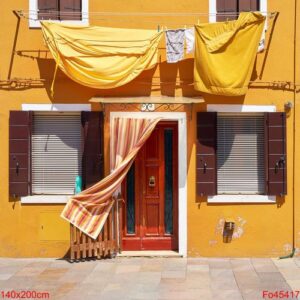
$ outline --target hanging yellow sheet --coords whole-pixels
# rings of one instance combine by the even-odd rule
[[[196,41],[195,50],[194,79],[194,86],[196,90],[212,94],[230,96],[235,96],[244,95],[247,91],[249,82],[253,68],[259,43],[262,33],[264,25],[265,17],[257,12],[250,12],[248,13],[241,13],[238,20],[205,24],[195,25],[195,37]]]
[[[152,30],[111,28],[92,26],[76,26],[46,21],[41,22],[44,40],[55,60],[59,68],[68,76],[75,81],[83,85],[94,88],[104,89],[115,88],[123,85],[131,81],[135,78],[144,70],[152,68],[157,63],[158,55],[158,46],[163,33]]]

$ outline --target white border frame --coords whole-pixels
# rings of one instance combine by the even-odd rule
[[[178,253],[184,257],[188,256],[187,255],[187,127],[186,112],[110,112],[110,122],[115,118],[120,117],[127,118],[154,118],[161,117],[165,120],[173,120],[178,121],[178,145],[180,145],[178,148],[178,215]]]
[[[41,26],[40,22],[41,21],[37,20],[38,16],[38,0],[28,0],[29,2],[29,27],[32,28],[40,28]],[[74,21],[70,20],[62,21],[56,20],[52,20],[61,23],[65,23],[77,25],[88,25],[89,23],[89,13],[88,15],[89,9],[89,0],[82,0],[82,11],[81,9],[82,15],[82,20]]]
[[[209,0],[209,23],[213,23],[216,22],[217,5],[216,2],[218,1],[214,0]],[[260,11],[263,12],[267,12],[267,0],[260,0]]]
[[[276,203],[276,196],[260,195],[236,195],[222,195],[208,196],[207,201],[209,203]],[[207,105],[207,112],[226,112],[230,113],[251,112],[276,112],[276,106],[272,105],[267,106],[259,105]]]
[[[22,104],[22,111],[59,111],[63,112],[74,111],[91,111],[91,104]]]
[[[54,111],[67,112],[74,111],[78,112],[85,111],[91,111],[91,104],[22,104],[22,111]],[[63,204],[67,203],[68,199],[72,195],[30,195],[28,196],[21,197],[21,204]]]

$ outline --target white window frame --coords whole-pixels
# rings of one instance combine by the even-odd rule
[[[53,21],[61,23],[65,23],[79,25],[89,25],[89,13],[88,15],[89,9],[89,0],[82,0],[82,10],[81,8],[82,16],[82,20],[73,20],[75,21],[69,20],[62,20],[64,21],[57,20],[53,20]],[[38,19],[38,0],[29,0],[29,27],[32,28],[40,28],[41,26],[40,22]]]
[[[220,195],[208,196],[207,201],[209,203],[276,203],[276,196],[262,195],[229,195]],[[276,112],[276,106],[270,105],[263,106],[261,105],[217,105],[211,104],[213,105],[207,105],[207,112],[221,112],[225,113],[226,112],[230,113],[253,112]]]
[[[78,111],[91,111],[91,104],[22,104],[22,111],[59,111],[63,112]],[[30,195],[28,196],[21,197],[21,204],[66,204],[70,196],[64,195]]]
[[[217,6],[217,0],[209,0],[209,22],[212,23],[216,22]],[[267,0],[260,0],[260,11],[265,13],[266,11],[267,13]]]

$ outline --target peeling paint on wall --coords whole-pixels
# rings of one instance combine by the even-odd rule
[[[244,227],[243,229],[244,225],[248,222],[241,217],[237,217],[235,224],[235,228],[232,238],[235,239],[241,238],[244,233]]]
[[[283,245],[283,247],[284,251],[288,253],[292,252],[293,248],[291,244],[287,243]]]
[[[192,248],[192,249],[188,251],[188,256],[199,257],[201,256],[201,254],[196,248]]]
[[[220,218],[218,222],[215,229],[215,234],[218,235],[223,235],[224,224],[225,222],[225,218]]]
[[[215,240],[209,240],[209,245],[211,246],[215,246],[217,243],[217,241]]]

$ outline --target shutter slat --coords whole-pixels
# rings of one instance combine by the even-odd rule
[[[40,112],[34,114],[33,122],[32,145],[32,192],[35,194],[74,194],[75,179],[77,175],[81,175],[81,160],[82,156],[81,145],[81,130],[80,113],[52,113]]]
[[[220,113],[217,118],[217,154],[218,194],[244,194],[248,193],[253,194],[262,194],[264,190],[265,167],[264,166],[264,114],[240,114]]]
[[[196,157],[196,178],[197,194],[201,196],[206,195],[217,195],[217,187],[216,164],[216,118],[217,114],[214,112],[197,112],[197,134]]]

